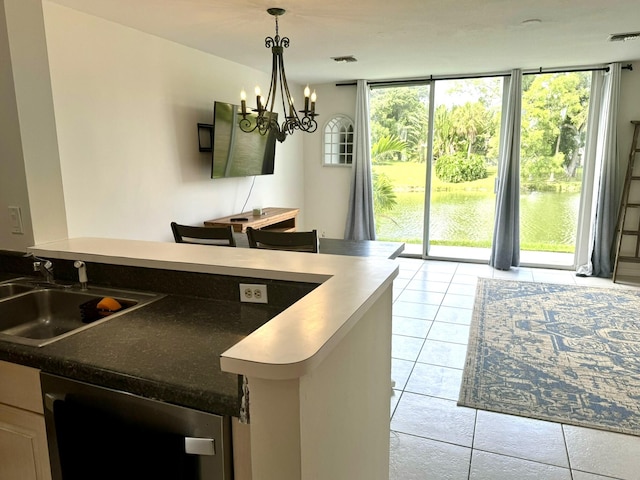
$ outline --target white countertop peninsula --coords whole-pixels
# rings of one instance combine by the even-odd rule
[[[222,370],[247,376],[250,393],[252,479],[272,480],[388,478],[392,282],[398,272],[395,261],[340,256],[129,240],[94,238],[75,238],[30,247],[29,251],[39,256],[110,264],[292,281],[320,283],[317,288],[224,353],[221,358]]]

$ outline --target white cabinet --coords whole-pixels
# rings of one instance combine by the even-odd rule
[[[234,476],[234,480],[252,480],[251,459],[250,430],[250,425],[239,423],[238,417],[232,417],[233,458]]]
[[[45,428],[43,416],[35,413],[22,410],[2,404],[0,404],[0,478],[4,480],[31,480],[50,479]]]
[[[45,424],[43,413],[40,389],[39,371],[35,369],[0,361],[0,480],[51,480]]]

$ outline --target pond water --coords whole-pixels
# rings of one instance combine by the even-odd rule
[[[495,195],[484,192],[437,192],[432,195],[430,218],[430,239],[433,244],[485,247],[491,246],[493,231]],[[574,252],[580,193],[532,192],[520,194],[520,226],[521,248],[526,250]],[[393,211],[376,218],[377,239],[402,242],[422,244],[424,217],[424,193],[420,192],[396,193],[398,203]]]

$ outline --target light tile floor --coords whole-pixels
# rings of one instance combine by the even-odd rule
[[[530,479],[565,480],[640,479],[640,437],[547,422],[456,406],[465,358],[476,285],[479,277],[618,288],[637,288],[615,284],[605,279],[576,277],[572,271],[535,268],[518,268],[507,272],[497,271],[486,265],[465,263],[399,258],[400,272],[394,283],[392,374],[395,385],[391,403],[390,480],[482,480]]]

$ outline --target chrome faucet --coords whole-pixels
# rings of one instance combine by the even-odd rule
[[[53,263],[48,260],[40,258],[31,253],[25,255],[25,257],[30,257],[34,259],[33,266],[33,271],[41,272],[44,277],[46,282],[51,284],[55,283],[53,272]]]
[[[41,260],[33,262],[33,267],[34,271],[38,271],[42,273],[47,283],[55,283],[53,272],[53,265],[51,261],[47,260]]]

